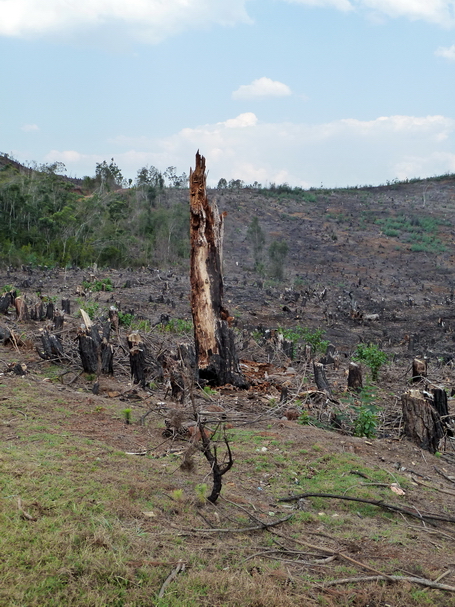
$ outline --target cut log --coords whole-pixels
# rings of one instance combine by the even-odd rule
[[[348,379],[348,388],[355,390],[359,392],[363,386],[363,382],[362,371],[361,366],[354,362],[350,362],[349,366]]]
[[[331,393],[330,387],[327,380],[325,372],[324,365],[320,363],[314,362],[313,365],[314,376],[316,384],[318,388],[321,392],[325,392],[328,397]]]
[[[412,381],[415,383],[420,381],[427,376],[427,361],[424,359],[420,359],[414,358],[412,365]]]
[[[444,430],[440,415],[433,405],[433,399],[429,399],[421,391],[413,389],[403,394],[401,398],[403,415],[403,426],[404,434],[408,437],[421,448],[434,454],[440,448],[440,444],[444,436]]]
[[[248,386],[240,371],[238,358],[235,351],[234,334],[228,325],[229,313],[223,305],[222,248],[223,216],[220,216],[216,204],[208,201],[206,190],[205,158],[197,152],[195,170],[190,170],[190,229],[191,247],[190,264],[191,306],[193,319],[196,353],[198,363],[199,377],[212,385],[223,385],[228,383],[240,387]]]

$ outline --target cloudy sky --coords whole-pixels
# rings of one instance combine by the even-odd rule
[[[261,183],[288,183],[305,187],[375,185],[392,180],[455,173],[455,0],[0,0],[0,150],[23,162],[64,162],[70,176],[94,175],[96,163],[114,158],[126,177],[134,178],[140,168],[151,164],[162,170],[171,165],[180,173],[188,172],[198,148],[206,158],[210,183],[215,185],[221,177]]]

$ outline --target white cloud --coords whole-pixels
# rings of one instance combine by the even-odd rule
[[[0,0],[1,17],[0,22],[0,35],[27,37],[53,34],[60,36],[77,31],[86,33],[88,29],[98,29],[107,26],[111,28],[117,24],[121,24],[128,35],[146,42],[155,43],[182,30],[206,26],[211,24],[232,25],[239,22],[251,22],[245,10],[245,0],[85,0],[63,2],[59,0]]]
[[[388,180],[430,176],[455,171],[455,120],[441,116],[414,117],[410,116],[379,117],[370,121],[346,119],[323,124],[287,123],[263,123],[251,112],[225,121],[182,130],[164,139],[131,138],[119,137],[111,142],[104,155],[85,155],[78,152],[51,152],[45,159],[49,162],[60,160],[66,164],[69,172],[80,175],[93,174],[96,163],[113,156],[125,175],[134,178],[142,166],[153,165],[162,170],[171,165],[176,166],[179,172],[188,172],[198,149],[207,158],[208,182],[215,186],[221,177],[228,179],[241,179],[248,183],[257,181],[263,184],[288,182],[293,185],[320,187],[322,182],[326,187],[380,184]],[[123,151],[113,154],[112,148]]]
[[[38,126],[35,124],[24,124],[21,128],[22,131],[27,132],[35,132],[40,130]]]
[[[347,0],[284,0],[288,2],[317,7],[331,7],[344,11],[355,10],[359,11],[363,10],[372,11],[375,16],[385,15],[391,18],[403,17],[413,20],[424,20],[430,22],[436,23],[445,27],[450,27],[455,25],[455,0]]]
[[[263,77],[253,81],[250,85],[241,85],[237,90],[232,93],[232,98],[236,100],[245,100],[258,99],[270,97],[282,97],[292,95],[291,89],[285,84],[278,81],[274,81],[267,77]]]
[[[392,18],[403,17],[413,20],[423,20],[441,25],[447,27],[455,25],[455,14],[454,10],[455,6],[454,0],[358,0],[359,6],[382,13]]]
[[[185,30],[205,28],[212,25],[232,26],[238,23],[253,23],[246,10],[246,0],[77,0],[0,0],[0,36],[25,37],[44,37],[64,38],[75,36],[81,41],[91,37],[95,40],[110,41],[114,38],[131,38],[147,43],[157,43],[166,38]],[[345,11],[364,11],[377,16],[400,17],[425,20],[447,27],[455,25],[455,0],[280,0],[310,7],[322,7]]]
[[[435,55],[440,56],[447,59],[451,61],[455,61],[455,44],[449,47],[440,47],[435,51]]]
[[[352,3],[348,0],[285,0],[290,3],[303,4],[308,6],[317,7],[332,7],[341,10],[345,11],[349,11],[353,9]]]

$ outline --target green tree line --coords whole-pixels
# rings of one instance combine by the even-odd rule
[[[86,266],[95,263],[110,267],[175,264],[189,256],[189,225],[187,175],[177,175],[175,167],[169,167],[163,173],[154,167],[144,167],[139,170],[135,181],[125,179],[113,158],[110,162],[97,163],[95,177],[85,177],[78,185],[61,175],[67,170],[62,163],[49,164],[22,171],[12,163],[0,167],[0,264],[8,265]]]

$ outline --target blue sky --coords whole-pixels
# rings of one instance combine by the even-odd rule
[[[134,179],[140,167],[153,165],[162,170],[171,165],[188,173],[198,149],[206,158],[210,184],[215,185],[221,177],[265,184],[273,182],[309,187],[337,187],[385,183],[390,180],[438,175],[455,170],[455,0],[77,0],[0,0],[0,150],[23,162],[63,162],[70,176],[94,175],[96,163],[114,158],[125,176]]]

